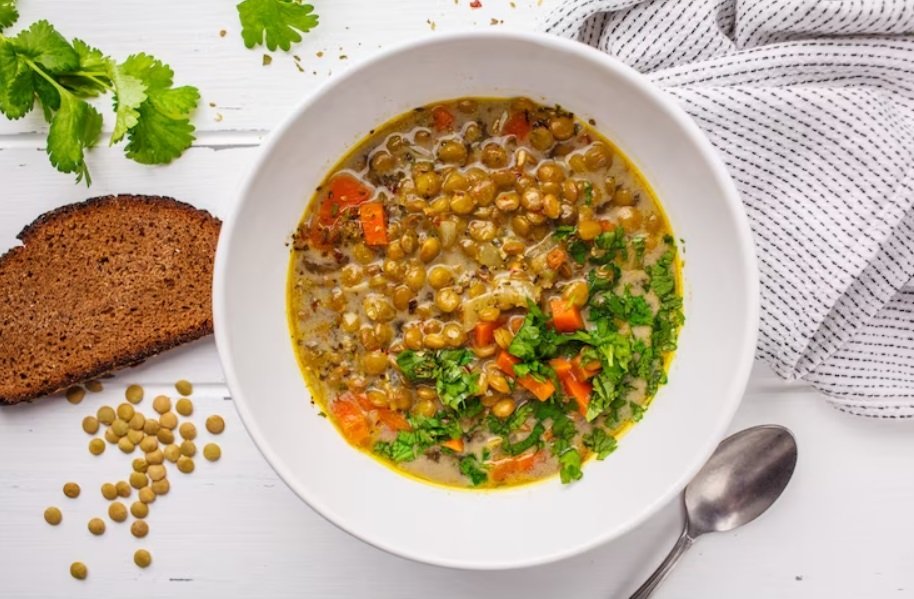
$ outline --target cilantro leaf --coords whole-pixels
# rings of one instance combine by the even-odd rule
[[[122,66],[111,63],[108,67],[115,90],[114,103],[116,119],[110,142],[112,145],[123,139],[127,132],[138,124],[140,116],[139,108],[147,100],[146,86],[141,80],[125,73]]]
[[[56,74],[77,69],[79,65],[79,57],[76,51],[66,39],[49,23],[45,20],[41,20],[34,23],[27,29],[20,32],[12,41],[17,54],[41,66],[51,74]]]
[[[647,269],[650,279],[650,287],[661,300],[674,293],[676,285],[674,267],[676,255],[675,247],[669,247],[658,260]]]
[[[300,42],[302,38],[299,32],[306,33],[318,25],[318,16],[314,14],[312,5],[302,3],[298,0],[243,0],[237,7],[242,27],[242,36],[246,47],[251,48],[265,43],[269,50],[274,51],[278,48],[287,51],[291,48],[291,44]]]
[[[644,297],[632,295],[628,288],[622,295],[612,294],[607,294],[591,306],[591,314],[603,314],[626,321],[632,325],[651,325],[654,320],[654,315],[650,306]]]
[[[34,105],[35,89],[32,69],[19,58],[12,42],[7,40],[0,40],[0,112],[11,119],[18,119],[29,113]]]
[[[429,448],[442,441],[461,437],[463,432],[458,422],[453,419],[438,416],[432,417],[410,416],[408,420],[412,429],[405,431],[400,431],[393,441],[378,441],[374,447],[374,452],[396,462],[412,461]]]
[[[142,53],[131,56],[118,67],[122,74],[140,81],[146,86],[146,100],[136,109],[138,113],[137,122],[127,133],[128,141],[126,152],[128,157],[142,164],[165,164],[180,156],[194,141],[194,127],[190,122],[190,115],[195,109],[200,98],[199,91],[192,86],[173,87],[173,70],[152,56]],[[131,86],[130,90],[135,100],[136,86]]]
[[[617,446],[616,438],[609,434],[603,429],[595,426],[591,432],[583,437],[583,445],[594,452],[597,460],[603,460],[615,450]]]
[[[15,0],[0,0],[0,30],[1,30],[14,24],[18,20],[19,14],[15,6]]]
[[[568,238],[575,233],[576,229],[574,225],[560,225],[555,228],[552,234],[553,237],[560,240],[563,240]]]
[[[570,449],[559,456],[560,470],[560,479],[563,484],[567,484],[575,480],[581,479],[583,475],[581,468],[582,464],[582,460],[579,452],[575,449]]]
[[[501,446],[502,450],[509,455],[519,455],[528,449],[539,445],[542,436],[545,432],[545,427],[541,422],[537,422],[529,434],[523,439],[515,443],[511,443],[507,438],[504,439]]]
[[[473,454],[469,454],[461,459],[459,463],[460,472],[469,478],[473,486],[478,486],[484,483],[488,480],[488,474]]]
[[[78,57],[78,64],[74,71],[80,74],[61,73],[57,81],[65,88],[81,97],[95,97],[109,90],[109,60],[97,49],[78,39],[74,39],[72,45]]]
[[[49,131],[47,150],[52,165],[63,173],[76,173],[78,182],[85,178],[87,183],[91,181],[84,157],[85,150],[94,146],[101,132],[102,116],[86,102],[66,92],[61,97],[60,106],[52,118]]]

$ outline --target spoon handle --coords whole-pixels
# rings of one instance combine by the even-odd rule
[[[646,599],[652,595],[654,591],[665,578],[688,548],[693,544],[695,539],[688,534],[688,527],[685,527],[675,545],[665,559],[639,589],[632,594],[630,599]]]

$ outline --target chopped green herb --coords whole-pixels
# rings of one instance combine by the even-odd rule
[[[466,366],[474,359],[471,350],[463,349],[442,350],[436,353],[405,350],[397,355],[396,362],[406,378],[412,382],[419,380],[434,380],[439,398],[444,405],[456,410],[462,407],[462,403],[477,392],[479,374],[467,370]]]
[[[583,437],[583,445],[594,452],[597,460],[603,460],[616,449],[617,445],[616,439],[601,428],[595,426],[591,432]]]
[[[469,478],[473,486],[478,486],[484,483],[488,480],[488,474],[478,460],[475,455],[471,454],[462,458],[459,463],[459,468],[461,473]]]
[[[582,462],[580,454],[576,449],[570,449],[559,455],[560,471],[560,479],[563,484],[567,484],[573,481],[581,479],[583,474],[581,468]]]

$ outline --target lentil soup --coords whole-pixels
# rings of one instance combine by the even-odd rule
[[[542,106],[527,99],[463,98],[418,108],[376,129],[334,168],[318,188],[293,237],[288,285],[290,327],[299,362],[315,401],[349,443],[416,477],[452,486],[492,487],[519,484],[558,474],[564,484],[580,479],[584,461],[605,458],[615,449],[618,436],[639,419],[662,383],[683,321],[679,259],[672,231],[651,189],[624,155],[593,128],[562,108]]]

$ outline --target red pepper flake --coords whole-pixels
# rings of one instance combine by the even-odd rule
[[[482,4],[481,0],[472,0],[469,5],[472,9],[477,9],[482,7]]]

